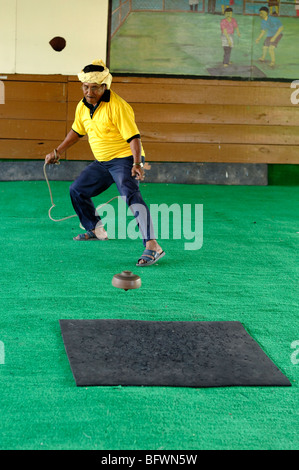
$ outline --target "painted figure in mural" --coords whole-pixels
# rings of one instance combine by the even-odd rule
[[[223,15],[225,14],[225,10],[230,6],[230,0],[221,0],[221,11]]]
[[[235,30],[239,38],[240,36],[239,28],[236,20],[232,17],[233,11],[231,7],[227,7],[224,12],[225,18],[220,22],[221,34],[221,38],[223,49],[224,49],[223,66],[226,67],[231,63],[230,60],[231,52],[234,45],[233,35]]]
[[[90,146],[96,160],[87,166],[70,187],[70,195],[73,206],[86,233],[79,234],[74,240],[84,241],[89,240],[107,240],[107,233],[91,199],[103,192],[115,183],[120,194],[134,214],[143,238],[144,252],[137,262],[137,266],[147,266],[153,264],[165,254],[155,239],[150,212],[142,197],[139,187],[139,181],[144,180],[144,172],[143,167],[144,153],[139,132],[135,120],[133,111],[130,105],[114,92],[110,88],[112,76],[102,60],[97,60],[87,66],[77,75],[81,82],[84,98],[78,103],[73,124],[71,129],[62,143],[44,159],[47,164],[57,163],[57,157],[71,146],[79,141],[84,135],[88,135]]]
[[[266,33],[266,38],[263,45],[263,51],[262,55],[259,59],[260,62],[265,62],[268,51],[270,56],[271,61],[270,66],[273,67],[275,66],[275,49],[283,36],[282,34],[283,28],[282,24],[279,18],[273,16],[269,16],[269,9],[266,7],[261,7],[259,11],[260,16],[262,20],[261,25],[261,32],[256,41],[257,45],[262,38]]]
[[[199,0],[189,0],[189,4],[191,12],[192,11],[198,11],[198,8]]]
[[[269,10],[270,15],[273,15],[278,16],[279,15],[280,7],[280,0],[268,0],[268,4]]]
[[[299,0],[295,0],[295,6],[296,16],[299,17]]]
[[[215,14],[216,4],[216,0],[208,0],[208,13],[213,14]]]

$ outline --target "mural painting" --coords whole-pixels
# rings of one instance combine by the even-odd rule
[[[286,1],[274,0],[208,0],[111,0],[110,9],[110,70],[115,73],[210,77],[216,78],[220,77],[250,79],[293,80],[299,78],[299,62],[297,46],[299,35],[299,0]]]

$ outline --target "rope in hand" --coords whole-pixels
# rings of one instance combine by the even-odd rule
[[[51,212],[54,207],[56,206],[54,203],[51,189],[49,181],[46,170],[46,166],[49,164],[45,162],[44,166],[43,167],[44,176],[47,183],[48,188],[51,202],[52,206],[50,207],[48,211],[48,215],[51,220],[55,222],[60,222],[71,218],[78,217],[77,214],[72,215],[59,219],[55,219],[51,216]],[[120,196],[115,196],[108,201],[97,207],[97,211],[98,210],[109,203],[113,200],[119,197]],[[55,160],[55,164],[58,165],[60,164],[56,149],[54,150]]]

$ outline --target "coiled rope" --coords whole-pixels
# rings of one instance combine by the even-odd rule
[[[72,215],[64,217],[60,219],[55,219],[51,216],[51,212],[54,207],[56,207],[55,202],[54,204],[52,192],[47,174],[46,169],[47,164],[46,161],[43,167],[43,170],[46,182],[48,187],[51,203],[52,204],[48,211],[48,215],[51,220],[55,222],[59,222],[64,221],[71,218],[78,217],[77,214]],[[115,196],[108,201],[97,207],[97,210],[101,209],[104,206],[108,204],[113,200],[121,196]],[[59,165],[60,164],[59,159],[59,157],[56,150],[54,150],[55,160],[55,164]]]

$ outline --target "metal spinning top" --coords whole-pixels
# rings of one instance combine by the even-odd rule
[[[137,275],[134,274],[130,271],[125,270],[120,273],[114,275],[112,281],[112,285],[115,287],[123,289],[126,291],[130,289],[136,289],[140,287],[141,285],[141,278]]]

